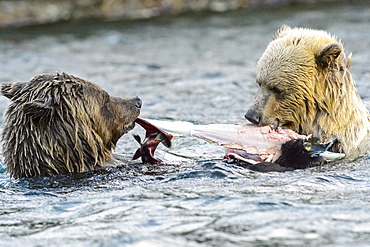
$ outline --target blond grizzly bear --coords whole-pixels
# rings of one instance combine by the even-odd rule
[[[334,142],[331,150],[337,152],[345,152],[348,158],[352,159],[364,155],[369,149],[369,114],[354,86],[354,82],[349,71],[351,59],[345,56],[342,43],[335,37],[323,31],[300,28],[291,28],[286,25],[277,30],[275,38],[268,46],[259,61],[257,67],[258,71],[256,81],[260,86],[250,107],[245,116],[249,121],[259,125],[266,125],[272,123],[276,118],[280,120],[281,125],[302,134],[311,135],[319,138],[323,143]]]
[[[138,97],[129,99],[111,96],[95,84],[77,77],[65,73],[53,75],[38,75],[28,82],[23,83],[3,84],[1,93],[12,101],[6,112],[2,134],[4,160],[11,177],[18,178],[40,176],[49,176],[74,172],[78,173],[93,170],[104,165],[111,157],[112,152],[119,138],[134,127],[134,122],[140,113],[141,101]]]

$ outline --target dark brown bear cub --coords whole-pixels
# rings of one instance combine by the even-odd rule
[[[1,93],[12,101],[6,112],[2,133],[4,159],[8,171],[12,177],[16,178],[40,176],[51,176],[57,174],[65,174],[71,172],[80,172],[91,171],[100,166],[110,159],[118,139],[134,127],[134,122],[140,113],[141,101],[138,97],[128,99],[111,96],[94,83],[85,80],[68,74],[64,73],[53,75],[38,75],[28,82],[22,83],[6,84],[2,86]]]

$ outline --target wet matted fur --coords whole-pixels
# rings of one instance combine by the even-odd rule
[[[56,174],[65,174],[71,172],[81,172],[94,170],[95,166],[102,166],[109,158],[119,138],[134,127],[134,121],[140,113],[141,101],[138,97],[128,99],[111,96],[94,83],[85,80],[68,74],[52,74],[38,75],[28,82],[4,84],[1,90],[2,94],[12,101],[6,112],[2,133],[4,161],[11,176],[15,178],[41,176],[50,176]]]

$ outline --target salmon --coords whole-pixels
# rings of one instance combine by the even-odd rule
[[[180,136],[191,136],[203,139],[209,142],[216,143],[226,148],[225,160],[231,163],[234,161],[241,161],[250,164],[257,164],[263,162],[273,163],[282,160],[282,150],[284,146],[289,147],[289,151],[285,152],[284,155],[290,155],[290,152],[295,152],[294,149],[309,153],[309,157],[314,157],[321,156],[326,162],[343,158],[345,154],[334,153],[327,151],[332,143],[324,144],[317,143],[309,136],[301,135],[291,130],[280,128],[278,120],[276,120],[270,125],[261,127],[251,124],[218,124],[196,125],[189,122],[169,121],[165,121],[145,119],[146,124],[150,124],[151,128],[156,128],[155,135],[146,134],[152,137],[153,141],[156,137],[159,142],[165,141],[168,142],[168,134]],[[298,149],[296,145],[300,145]],[[290,145],[285,144],[290,142]],[[154,151],[151,153],[154,155]]]

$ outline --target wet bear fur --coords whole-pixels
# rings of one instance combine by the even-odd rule
[[[1,89],[2,94],[12,100],[5,114],[2,133],[2,151],[7,169],[11,176],[15,178],[42,176],[51,176],[57,174],[64,174],[72,172],[78,173],[93,170],[98,167],[102,167],[111,158],[112,152],[119,138],[134,127],[134,121],[140,113],[141,101],[138,97],[128,99],[111,96],[94,83],[85,80],[68,74],[52,74],[38,75],[28,82],[23,82],[3,85]]]
[[[270,43],[257,64],[257,73],[256,82],[260,86],[250,107],[245,116],[250,121],[261,126],[269,124],[278,118],[282,127],[291,129],[301,134],[312,135],[319,138],[322,143],[335,142],[330,150],[336,152],[345,152],[348,158],[352,159],[365,155],[369,148],[369,114],[354,85],[354,81],[349,71],[351,64],[351,55],[347,58],[344,52],[342,43],[335,37],[324,31],[301,28],[294,28],[283,26],[277,30],[274,40]],[[291,166],[300,166],[295,164]]]

